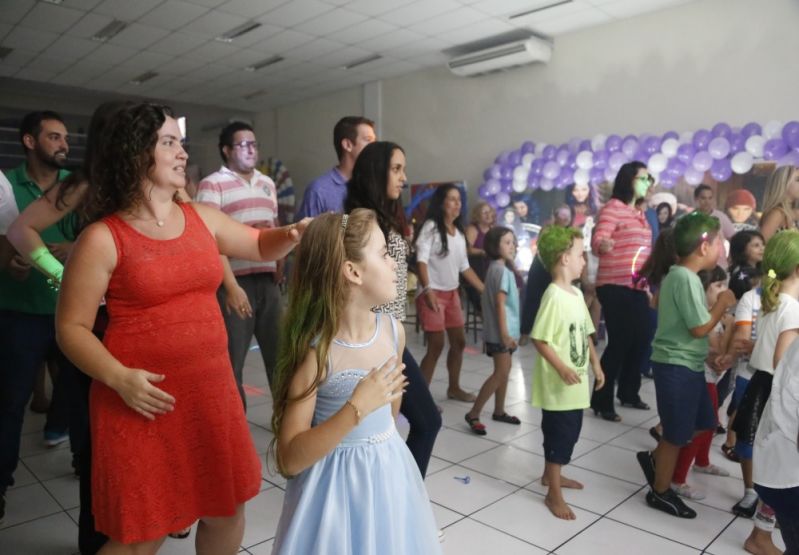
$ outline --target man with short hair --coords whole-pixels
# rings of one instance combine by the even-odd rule
[[[708,185],[704,184],[700,184],[694,191],[695,208],[704,213],[718,219],[721,225],[721,233],[725,241],[729,241],[736,231],[729,217],[722,211],[716,208],[715,196],[712,188]],[[726,243],[724,249],[720,249],[718,263],[718,265],[725,269],[728,267],[727,255],[728,243]]]
[[[218,294],[228,336],[228,350],[236,381],[245,409],[247,405],[242,380],[243,368],[253,335],[258,342],[270,387],[275,369],[280,321],[283,304],[279,286],[282,280],[282,262],[255,262],[223,257],[224,279]],[[224,164],[218,171],[204,178],[199,184],[195,201],[221,210],[241,223],[255,227],[278,227],[277,191],[274,182],[256,169],[259,158],[258,145],[252,126],[242,122],[232,122],[221,131],[219,139],[219,151]]]
[[[0,522],[5,515],[5,492],[14,482],[13,476],[18,464],[22,426],[26,405],[32,394],[38,370],[48,357],[57,357],[61,371],[53,392],[52,409],[60,407],[59,414],[51,413],[45,428],[45,444],[53,446],[69,439],[66,432],[68,411],[62,379],[71,369],[56,345],[54,320],[57,292],[48,285],[46,277],[29,266],[17,252],[0,276],[0,391]],[[25,163],[6,173],[13,195],[2,195],[2,201],[16,206],[3,206],[0,211],[4,216],[19,213],[69,174],[64,168],[69,150],[67,129],[61,116],[51,110],[28,113],[21,122],[19,136],[25,155]],[[52,254],[64,262],[71,247],[58,223],[42,231],[42,236]],[[6,221],[0,227],[5,230],[11,222]]]
[[[334,128],[334,145],[339,163],[329,171],[311,182],[305,190],[302,203],[295,216],[295,221],[299,221],[306,217],[312,217],[328,212],[342,212],[347,193],[347,183],[351,177],[353,168],[358,156],[366,145],[376,140],[373,121],[367,118],[358,116],[346,116],[339,120]]]

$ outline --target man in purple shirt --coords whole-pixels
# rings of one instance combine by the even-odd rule
[[[344,203],[347,193],[347,183],[350,179],[355,162],[362,149],[368,144],[376,140],[373,121],[364,117],[356,116],[346,116],[339,120],[334,128],[334,145],[339,162],[336,166],[326,173],[312,181],[305,190],[302,203],[295,215],[295,221],[299,221],[305,217],[313,217],[328,212],[342,212]]]

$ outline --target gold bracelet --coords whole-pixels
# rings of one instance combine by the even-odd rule
[[[352,400],[347,400],[344,404],[351,406],[355,413],[356,419],[356,425],[359,425],[361,421],[362,417],[362,415],[360,411],[356,406],[355,404],[350,401]]]

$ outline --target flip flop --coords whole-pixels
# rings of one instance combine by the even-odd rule
[[[484,425],[480,422],[479,418],[470,418],[468,414],[466,414],[465,419],[470,428],[472,432],[478,435],[486,435],[486,429]]]

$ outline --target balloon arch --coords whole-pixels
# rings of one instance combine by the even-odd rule
[[[629,161],[638,160],[646,164],[649,170],[664,189],[672,189],[682,178],[690,185],[701,184],[707,171],[719,183],[727,180],[734,174],[746,174],[758,160],[775,161],[780,165],[799,165],[799,121],[791,121],[783,125],[780,121],[771,121],[763,125],[752,122],[738,129],[722,122],[708,129],[680,133],[670,131],[662,135],[597,135],[591,139],[574,139],[559,146],[525,141],[519,149],[502,152],[483,174],[484,180],[478,190],[479,195],[498,209],[509,205],[513,193],[521,194],[531,190],[550,191],[554,189],[563,189],[570,184],[589,184],[595,187],[604,182],[612,182],[621,166]]]

